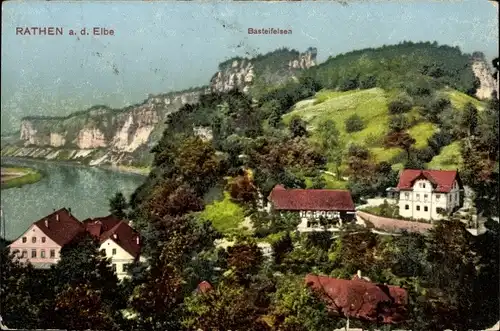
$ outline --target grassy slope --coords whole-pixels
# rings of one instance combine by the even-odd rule
[[[205,209],[199,214],[200,218],[204,220],[210,220],[215,228],[222,233],[226,233],[239,227],[239,226],[244,220],[244,211],[242,207],[235,203],[230,199],[229,193],[224,192],[224,200],[216,201],[210,204],[206,205]]]
[[[433,169],[453,170],[461,167],[462,163],[462,159],[460,151],[460,145],[458,141],[456,141],[451,144],[446,146],[441,150],[440,154],[435,156],[427,165],[428,168]]]
[[[396,148],[384,148],[383,143],[383,137],[387,133],[389,116],[387,105],[393,96],[391,92],[385,91],[379,88],[351,91],[344,92],[328,91],[318,92],[314,98],[297,103],[292,111],[284,116],[283,120],[287,124],[293,116],[298,115],[307,122],[312,133],[311,139],[316,139],[314,131],[318,124],[325,120],[330,119],[334,121],[341,134],[341,139],[345,144],[354,143],[368,147],[377,162],[386,161],[388,162],[403,150]],[[416,148],[423,148],[427,146],[427,139],[438,129],[435,125],[420,119],[417,124],[410,128],[409,132],[416,140]],[[469,101],[476,105],[477,109],[482,109],[484,105],[479,101],[455,90],[444,90],[443,93],[449,96],[452,103],[456,108],[460,109]],[[442,152],[443,156],[436,156],[437,160],[432,162],[432,166],[457,167],[451,163],[456,155],[456,145],[446,147]],[[365,123],[365,127],[362,131],[351,133],[345,131],[344,121],[354,113],[360,116]],[[325,175],[325,179],[329,182],[329,187],[341,189],[342,183],[329,176]],[[417,119],[421,118],[413,109],[408,115]],[[330,171],[334,172],[334,168],[328,167]]]

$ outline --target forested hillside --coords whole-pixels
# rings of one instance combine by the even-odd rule
[[[439,223],[426,235],[404,233],[398,236],[381,236],[354,224],[347,225],[333,238],[330,232],[297,233],[298,215],[265,212],[258,207],[277,183],[289,188],[348,188],[357,202],[384,194],[386,187],[395,186],[400,168],[458,167],[464,184],[475,190],[474,207],[486,218],[498,215],[499,119],[497,98],[482,102],[472,97],[476,84],[466,55],[456,48],[428,43],[404,44],[358,51],[336,57],[319,66],[308,69],[294,81],[264,89],[255,94],[238,91],[203,95],[197,103],[184,105],[180,111],[170,114],[161,139],[152,150],[154,159],[149,177],[128,201],[118,193],[110,202],[110,211],[130,219],[143,238],[142,253],[148,262],[137,262],[130,271],[131,279],[118,286],[110,265],[99,253],[97,244],[88,242],[64,250],[59,265],[41,275],[2,255],[1,292],[8,304],[4,318],[10,327],[31,327],[121,330],[193,330],[328,331],[345,326],[349,317],[346,313],[332,314],[324,298],[304,285],[305,274],[313,273],[349,280],[359,269],[374,282],[403,287],[409,295],[405,321],[398,325],[382,325],[377,305],[373,319],[349,319],[350,327],[423,330],[482,330],[499,321],[499,225],[489,218],[485,235],[474,237],[466,229],[464,224],[454,219]],[[272,247],[272,256],[265,256],[259,246],[266,243]],[[216,238],[233,244],[227,248],[217,244]],[[210,282],[201,289],[197,287],[202,281]]]

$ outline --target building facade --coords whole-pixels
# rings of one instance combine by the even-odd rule
[[[128,276],[127,271],[131,263],[140,260],[141,241],[140,235],[125,222],[112,216],[85,220],[81,222],[71,214],[70,210],[62,208],[32,224],[29,229],[13,242],[9,247],[11,252],[15,253],[20,262],[32,264],[35,268],[46,269],[60,261],[60,250],[77,236],[83,233],[87,232],[99,241],[101,251],[105,252],[107,258],[111,260],[112,266],[120,280]]]
[[[433,220],[438,220],[443,218],[445,214],[460,208],[463,204],[463,186],[457,171],[439,170],[426,170],[404,169],[400,175],[398,185],[396,189],[400,216],[416,219]]]
[[[300,223],[297,228],[298,232],[332,231],[337,231],[345,223],[352,222],[355,218],[355,209],[353,201],[349,191],[341,190],[319,189],[286,189],[281,185],[277,185],[270,194],[268,199],[269,203],[267,208],[268,212],[277,211],[282,213],[287,212],[292,212],[297,213],[300,219]]]
[[[138,260],[144,260],[140,258],[141,244],[140,235],[129,226],[127,222],[118,219],[111,215],[103,218],[87,219],[83,221],[86,230],[99,240],[100,244],[100,250],[104,252],[107,258],[111,259],[111,264],[117,275],[120,280],[128,277],[128,270],[131,264]]]
[[[36,268],[40,268],[45,269],[58,262],[60,258],[60,252],[61,248],[72,240],[77,235],[83,232],[84,228],[80,221],[75,218],[68,209],[63,208],[47,216],[32,224],[29,229],[13,242],[9,247],[12,252],[16,252],[18,259],[24,263],[29,262]]]

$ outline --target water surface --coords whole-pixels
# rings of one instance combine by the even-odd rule
[[[19,188],[1,189],[1,203],[4,215],[6,238],[11,240],[17,238],[34,222],[53,212],[54,209],[71,208],[73,214],[80,220],[91,217],[105,216],[109,214],[109,200],[117,191],[121,191],[127,198],[144,181],[145,177],[140,175],[116,172],[110,170],[66,164],[10,158],[1,158],[2,165],[6,164],[24,166],[36,169],[43,172],[44,176],[40,181]]]

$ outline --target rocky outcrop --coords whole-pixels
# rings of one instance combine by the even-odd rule
[[[30,117],[22,120],[20,134],[20,139],[24,148],[2,148],[2,155],[9,156],[71,160],[92,158],[86,161],[91,164],[129,164],[141,156],[137,153],[147,152],[159,138],[165,127],[164,122],[169,114],[176,111],[184,104],[197,102],[200,95],[209,91],[206,87],[187,91],[157,95],[150,95],[143,103],[122,109],[113,109],[103,106],[95,106],[88,110],[76,113],[66,117]]]
[[[297,71],[304,70],[316,65],[317,50],[314,48],[309,48],[305,53],[299,53],[294,51],[280,50],[254,59],[240,58],[229,60],[220,65],[219,70],[212,78],[210,82],[211,91],[226,92],[236,88],[247,94],[257,77],[267,84],[273,84],[280,83],[295,78]]]
[[[485,59],[483,53],[475,53],[473,57],[472,68],[474,74],[478,79],[480,83],[480,87],[476,91],[476,97],[480,99],[487,99],[491,98],[492,94],[496,91],[498,87],[497,82],[493,78],[493,74],[491,69]]]

